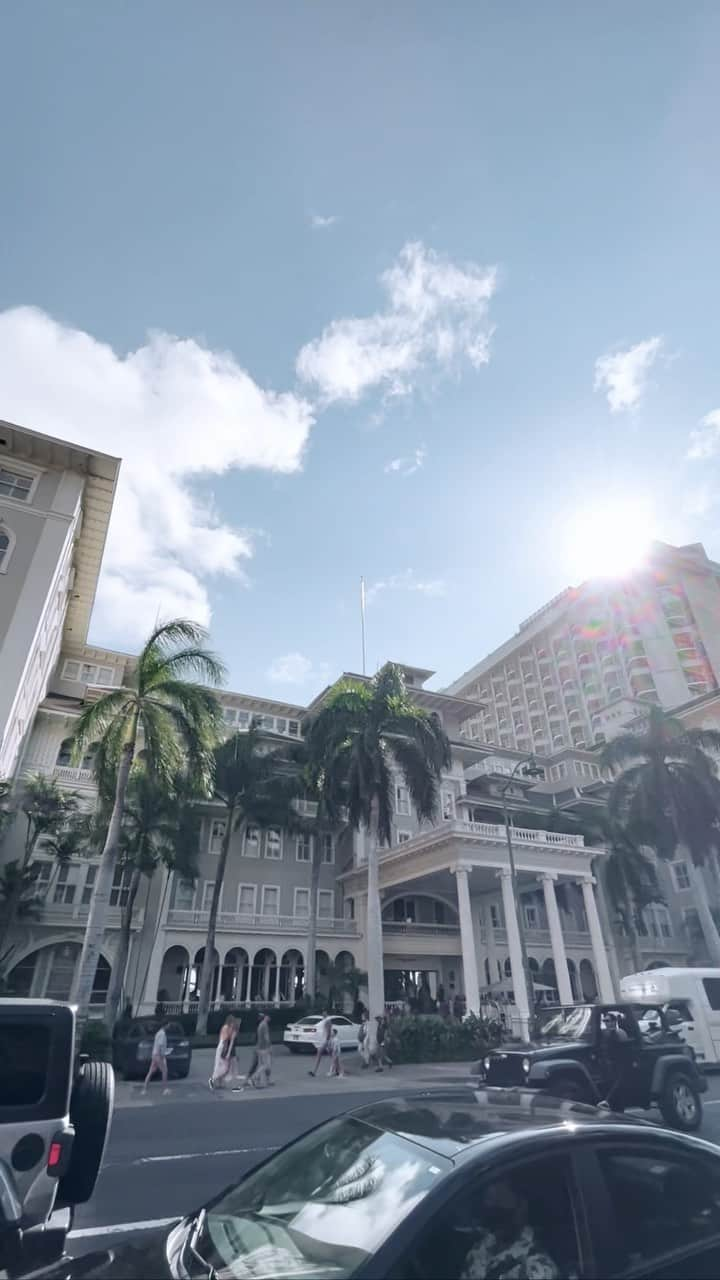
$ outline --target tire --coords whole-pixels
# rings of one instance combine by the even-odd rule
[[[175,1079],[184,1079],[188,1077],[190,1068],[189,1065],[186,1067],[184,1067],[176,1072],[174,1076]]]
[[[552,1096],[566,1100],[588,1103],[590,1099],[587,1088],[581,1081],[570,1074],[554,1076],[550,1079],[546,1092]]]
[[[80,1068],[72,1090],[70,1106],[70,1120],[76,1130],[68,1171],[60,1181],[58,1191],[60,1201],[65,1205],[85,1204],[91,1197],[98,1178],[110,1130],[113,1109],[115,1080],[112,1068],[107,1062],[88,1062]]]
[[[659,1103],[659,1108],[664,1119],[667,1124],[684,1132],[693,1132],[700,1128],[702,1120],[702,1103],[698,1092],[690,1078],[682,1072],[670,1072],[664,1081]]]

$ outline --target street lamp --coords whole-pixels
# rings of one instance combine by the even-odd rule
[[[528,961],[524,924],[519,907],[519,895],[510,821],[506,799],[507,792],[519,771],[525,777],[535,779],[544,777],[544,771],[536,762],[533,755],[528,760],[517,762],[506,782],[500,789],[505,827],[511,887],[517,928],[520,941],[521,960],[529,1008],[533,1002],[534,987]]]

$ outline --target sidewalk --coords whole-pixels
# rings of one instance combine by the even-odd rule
[[[343,1053],[344,1078],[327,1078],[329,1059],[324,1059],[315,1079],[307,1075],[315,1059],[309,1055],[291,1055],[283,1045],[277,1045],[273,1051],[272,1086],[262,1091],[250,1088],[235,1094],[230,1089],[209,1091],[208,1082],[214,1059],[214,1051],[209,1049],[196,1050],[193,1054],[190,1074],[186,1080],[170,1081],[170,1095],[163,1096],[159,1079],[150,1084],[147,1095],[142,1095],[142,1083],[118,1081],[116,1085],[115,1107],[120,1108],[207,1098],[208,1104],[252,1102],[262,1098],[283,1098],[314,1093],[347,1092],[387,1093],[395,1090],[407,1091],[468,1083],[471,1063],[428,1063],[397,1066],[378,1074],[373,1068],[363,1070],[356,1052]],[[249,1049],[241,1049],[237,1065],[242,1077],[248,1066],[253,1052]]]

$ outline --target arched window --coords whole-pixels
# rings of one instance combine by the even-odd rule
[[[6,572],[15,546],[15,536],[12,530],[5,523],[0,522],[0,573]]]

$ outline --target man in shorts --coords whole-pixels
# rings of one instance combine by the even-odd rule
[[[167,1061],[168,1051],[166,1030],[168,1023],[162,1023],[156,1033],[154,1038],[150,1066],[144,1082],[142,1092],[146,1094],[148,1083],[156,1071],[160,1072],[164,1086],[162,1094],[169,1094]]]

